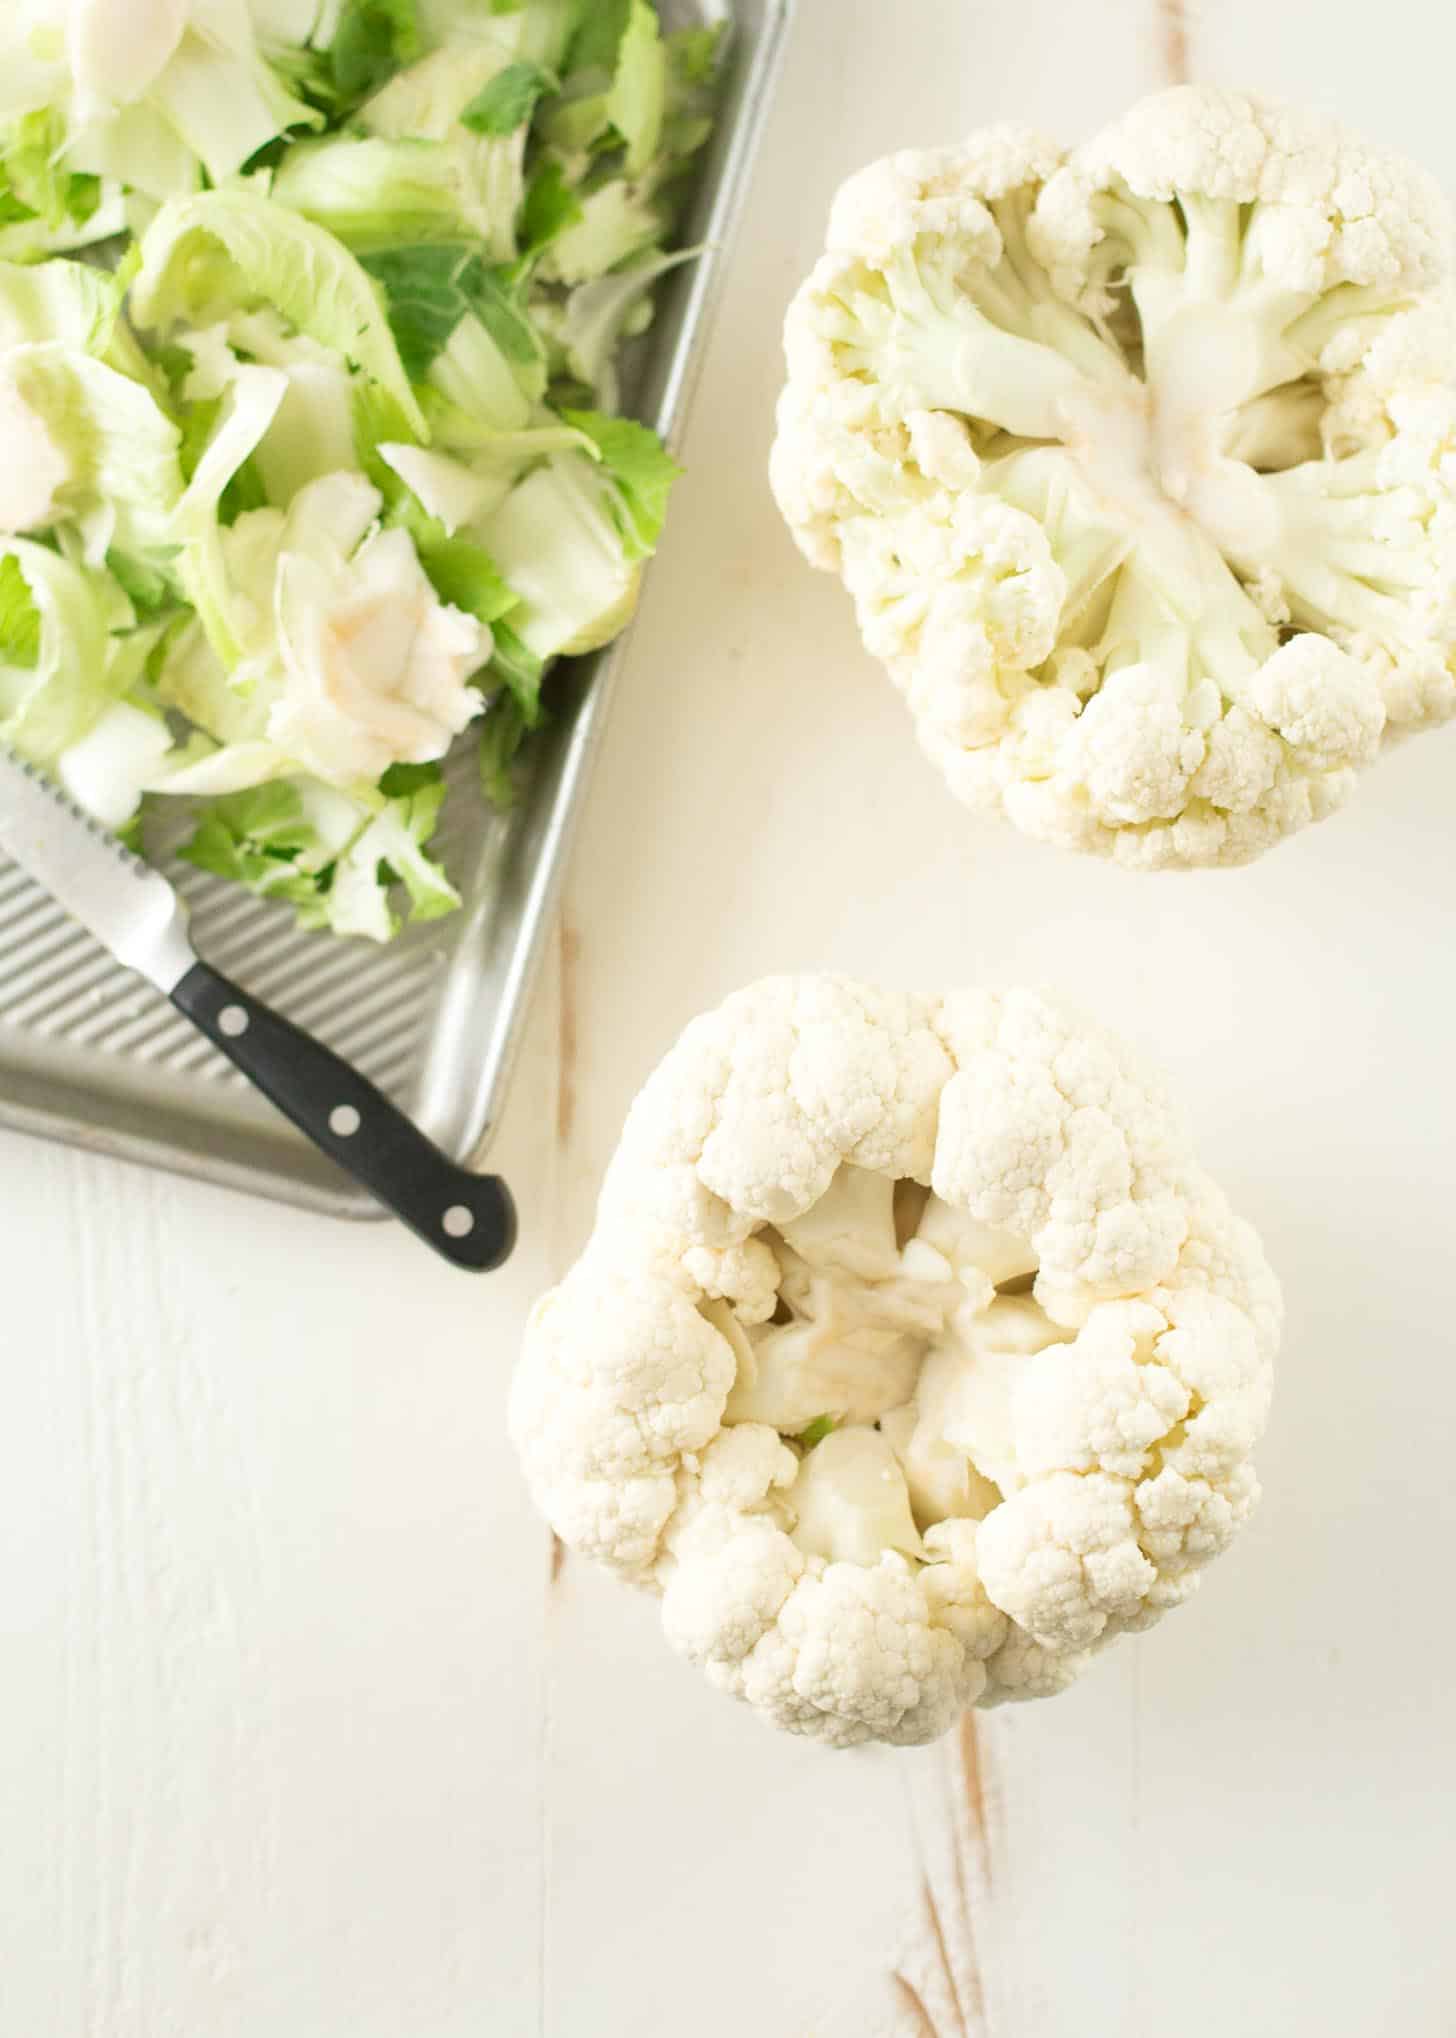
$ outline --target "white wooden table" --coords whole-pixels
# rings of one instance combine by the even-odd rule
[[[643,613],[499,1159],[520,1194],[524,1241],[508,1271],[480,1285],[435,1268],[403,1234],[355,1230],[19,1141],[0,1142],[7,1360],[0,1459],[0,2038],[866,2038],[879,2031],[948,2038],[1215,2038],[1449,2038],[1456,2025],[1452,1583],[1456,1446],[1451,735],[1424,739],[1384,766],[1352,810],[1243,874],[1141,880],[966,822],[916,754],[902,709],[857,644],[846,598],[797,562],[764,484],[782,305],[817,248],[832,187],[869,155],[1016,115],[1075,137],[1140,92],[1183,72],[1308,98],[1420,153],[1456,187],[1456,26],[1426,0],[1306,7],[1228,0],[1183,24],[1172,0],[805,0],[685,447],[689,471]],[[1188,1101],[1207,1159],[1263,1231],[1290,1297],[1290,1327],[1258,1521],[1189,1610],[1054,1703],[981,1718],[941,1750],[832,1756],[771,1734],[665,1653],[652,1606],[551,1552],[501,1432],[506,1383],[527,1301],[573,1253],[627,1098],[686,1017],[756,973],[827,965],[924,987],[982,976],[1055,982],[1160,1055]]]

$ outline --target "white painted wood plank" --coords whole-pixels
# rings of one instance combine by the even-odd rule
[[[254,2038],[263,2029],[326,2038],[464,2037],[486,2028],[526,2034],[539,2024],[541,1607],[549,1538],[526,1503],[503,1432],[503,1398],[523,1307],[546,1270],[539,1213],[549,1202],[555,1034],[548,1024],[527,1052],[500,1157],[529,1214],[522,1249],[506,1274],[477,1282],[436,1264],[402,1231],[339,1225],[9,1139],[3,1143],[9,1362],[0,1453],[0,1660],[7,1729],[0,1746],[0,2030],[29,2038]]]

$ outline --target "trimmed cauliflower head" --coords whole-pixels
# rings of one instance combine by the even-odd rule
[[[762,981],[690,1025],[630,1111],[584,1257],[534,1309],[512,1393],[511,1428],[534,1496],[564,1540],[660,1595],[667,1639],[711,1679],[782,1727],[837,1745],[931,1740],[967,1706],[1057,1693],[1121,1632],[1146,1628],[1189,1595],[1256,1502],[1250,1453],[1265,1424],[1281,1300],[1254,1234],[1195,1165],[1170,1104],[1119,1044],[1037,995],[970,991],[935,1000],[812,977]]]
[[[998,126],[957,147],[893,156],[852,177],[835,199],[825,254],[790,307],[772,487],[810,562],[844,577],[867,648],[886,664],[912,710],[922,744],[960,797],[1041,837],[1147,868],[1243,863],[1341,803],[1385,740],[1456,714],[1456,329],[1450,213],[1433,181],[1399,157],[1359,143],[1325,118],[1213,89],[1184,87],[1152,97],[1069,157],[1032,133]]]

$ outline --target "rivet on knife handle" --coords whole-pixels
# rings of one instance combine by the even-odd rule
[[[516,1216],[510,1193],[501,1178],[477,1175],[451,1161],[378,1089],[340,1057],[207,964],[198,961],[169,992],[173,1003],[296,1125],[434,1249],[459,1268],[488,1272],[504,1263],[516,1240]]]

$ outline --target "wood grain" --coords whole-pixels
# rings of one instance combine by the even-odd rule
[[[558,1015],[556,1136],[559,1148],[569,1148],[574,1130],[580,1045],[578,976],[581,952],[581,935],[570,919],[567,911],[563,911],[557,934],[558,960],[557,1002]]]
[[[1172,85],[1189,83],[1193,75],[1189,13],[1189,0],[1157,0],[1162,64],[1166,82]]]

